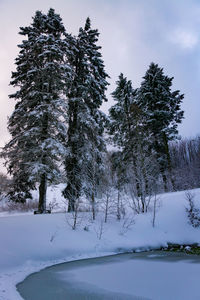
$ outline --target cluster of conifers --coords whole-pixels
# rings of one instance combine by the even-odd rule
[[[177,134],[177,126],[183,118],[183,112],[180,107],[183,97],[178,91],[171,91],[173,78],[169,78],[157,64],[151,63],[143,79],[140,88],[133,89],[131,81],[120,74],[115,91],[111,94],[116,102],[110,109],[108,117],[99,109],[103,101],[107,101],[106,92],[109,77],[105,71],[100,48],[97,44],[99,35],[98,30],[92,30],[89,17],[77,37],[67,33],[60,17],[54,10],[50,9],[47,14],[37,11],[30,26],[20,28],[20,34],[26,37],[19,46],[20,51],[16,61],[16,71],[12,73],[11,84],[19,89],[9,97],[16,100],[15,110],[9,119],[8,128],[12,138],[5,146],[1,154],[5,159],[8,171],[13,177],[13,183],[9,195],[10,199],[20,202],[25,202],[31,195],[30,191],[39,185],[39,201],[38,212],[46,212],[46,197],[47,183],[58,182],[65,178],[66,186],[63,193],[69,204],[68,211],[76,210],[77,201],[84,193],[94,207],[98,187],[107,181],[110,185],[115,173],[115,186],[120,190],[126,183],[130,186],[139,206],[138,210],[145,211],[147,196],[155,192],[161,182],[167,191],[167,185],[174,185],[169,147],[169,141],[174,139]],[[118,149],[110,155],[106,154],[105,130],[111,141]]]

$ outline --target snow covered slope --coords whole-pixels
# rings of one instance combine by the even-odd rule
[[[185,210],[187,203],[185,197],[185,192],[164,194],[160,196],[161,204],[156,216],[155,227],[152,227],[152,212],[142,215],[134,216],[135,224],[127,228],[124,220],[118,221],[112,216],[106,225],[101,222],[101,214],[99,214],[95,222],[90,221],[90,213],[80,213],[81,221],[79,227],[74,232],[69,225],[70,214],[56,213],[49,215],[39,215],[25,214],[9,215],[1,214],[0,223],[0,300],[16,300],[21,299],[16,290],[15,285],[29,274],[46,266],[60,262],[90,257],[105,255],[122,251],[141,250],[166,246],[168,242],[188,244],[193,243],[200,243],[200,228],[194,228],[188,224],[187,216]],[[196,199],[200,202],[200,189],[195,190]]]

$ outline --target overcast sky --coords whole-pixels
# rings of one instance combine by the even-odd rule
[[[18,34],[20,26],[30,25],[36,10],[42,10],[45,14],[51,6],[56,12],[60,14],[67,32],[77,34],[80,27],[84,25],[87,16],[91,17],[92,27],[98,29],[100,33],[99,43],[102,47],[102,52],[107,73],[111,76],[108,92],[109,101],[101,108],[106,112],[113,103],[110,94],[115,89],[115,82],[121,72],[131,80],[135,88],[139,86],[150,63],[154,62],[164,69],[165,74],[175,79],[173,89],[178,89],[186,95],[182,107],[185,112],[185,118],[179,128],[180,134],[185,137],[195,136],[200,133],[199,127],[200,105],[200,0],[195,0],[0,0],[0,34],[1,38],[0,51],[0,148],[10,139],[7,130],[7,118],[12,112],[14,108],[14,100],[8,98],[8,94],[13,93],[13,88],[9,86],[11,72],[15,70],[14,61],[18,54],[17,44],[21,43],[22,37]]]

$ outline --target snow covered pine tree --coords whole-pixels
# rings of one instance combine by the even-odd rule
[[[60,158],[64,156],[66,150],[63,142],[66,135],[66,128],[65,124],[66,116],[66,100],[63,96],[67,87],[67,83],[71,80],[71,70],[65,59],[66,55],[67,42],[64,38],[65,34],[65,29],[62,23],[60,16],[50,9],[46,15],[38,10],[33,18],[31,26],[20,28],[20,34],[28,37],[19,46],[20,50],[19,55],[16,60],[17,69],[12,74],[12,78],[11,85],[19,87],[18,91],[9,97],[17,100],[14,111],[9,119],[8,128],[12,138],[4,147],[2,154],[6,159],[6,163],[9,173],[13,175],[13,198],[24,202],[30,189],[35,187],[37,182],[39,183],[39,198],[38,213],[45,213],[46,209],[46,199],[47,181],[51,182],[60,176],[60,171],[58,165]],[[15,191],[20,195],[20,200],[16,194]]]
[[[138,107],[136,102],[137,96],[137,90],[133,89],[131,81],[129,80],[121,74],[120,74],[116,89],[112,94],[116,104],[111,107],[109,111],[110,121],[109,128],[109,132],[115,145],[118,146],[121,151],[122,160],[120,165],[123,166],[127,178],[127,182],[133,199],[134,210],[138,213],[147,211],[149,201],[146,200],[146,197],[151,195],[156,178],[157,167],[155,161],[153,152],[151,151],[150,142],[150,132],[144,125],[146,121],[146,116],[142,110]]]
[[[98,30],[91,29],[90,19],[88,17],[84,28],[80,28],[78,36],[72,50],[74,53],[70,60],[73,67],[74,76],[70,92],[67,96],[68,100],[68,107],[69,125],[68,130],[67,153],[65,163],[65,167],[67,178],[67,185],[63,193],[64,197],[69,200],[68,211],[74,211],[76,203],[83,192],[90,198],[93,209],[93,218],[95,218],[94,204],[95,198],[95,189],[98,179],[98,175],[102,167],[102,153],[106,149],[103,137],[105,115],[99,109],[103,101],[107,101],[105,93],[108,83],[105,79],[109,76],[104,72],[104,64],[101,58],[101,54],[98,50],[102,48],[96,45],[99,35]]]
[[[147,120],[146,124],[146,128],[151,131],[154,145],[152,146],[157,154],[157,158],[160,166],[160,170],[163,178],[164,186],[165,191],[167,191],[167,174],[169,175],[172,187],[173,189],[173,179],[171,176],[171,164],[168,145],[168,142],[176,138],[178,132],[177,129],[178,123],[182,122],[184,112],[179,108],[184,97],[178,90],[172,92],[171,90],[173,77],[171,78],[165,76],[162,68],[159,68],[157,64],[151,63],[144,77],[144,79],[138,92],[137,100],[137,104],[140,109],[146,114]]]

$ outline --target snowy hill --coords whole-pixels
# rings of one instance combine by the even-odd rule
[[[115,216],[110,216],[107,223],[103,223],[103,216],[99,213],[96,221],[91,222],[91,213],[87,212],[80,213],[78,221],[79,225],[76,230],[71,230],[71,215],[63,213],[54,213],[50,215],[34,215],[30,213],[6,214],[1,212],[0,223],[0,300],[16,300],[21,299],[15,288],[16,283],[23,280],[27,275],[44,267],[50,265],[60,262],[89,257],[93,257],[135,250],[145,250],[167,246],[167,243],[178,243],[183,244],[200,243],[200,229],[192,227],[188,222],[187,215],[185,209],[187,203],[184,192],[171,193],[160,195],[160,207],[156,213],[155,227],[152,226],[153,212],[137,215],[130,214],[120,221],[117,221]],[[51,198],[60,199],[60,203],[62,203],[61,195],[58,188],[51,191]],[[200,189],[197,189],[192,191],[195,193],[195,198],[199,203],[200,195]]]

